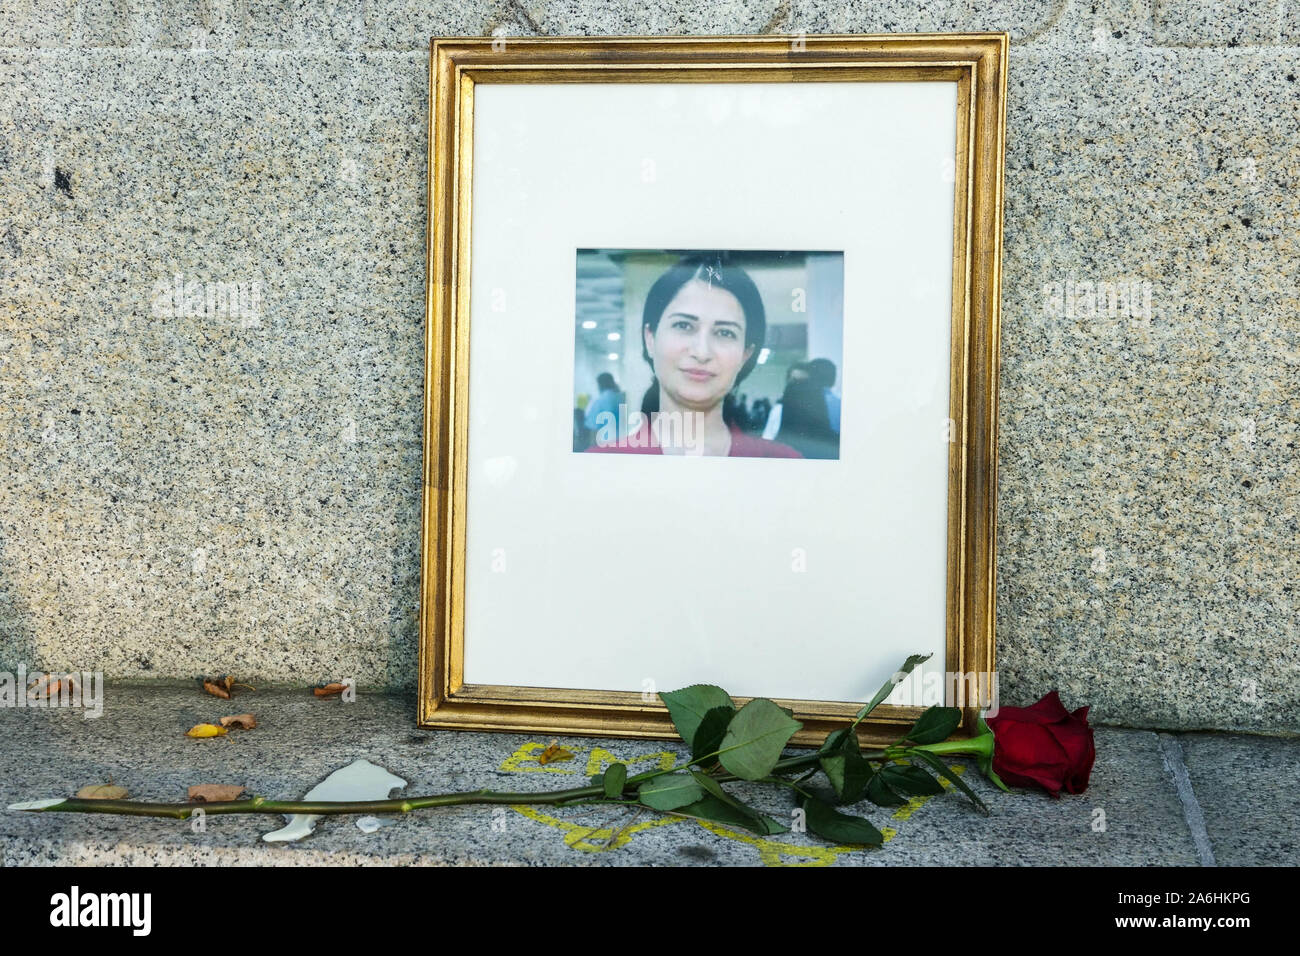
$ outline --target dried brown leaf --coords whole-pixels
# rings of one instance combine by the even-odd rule
[[[37,677],[28,687],[28,699],[51,699],[57,697],[62,690],[70,694],[76,692],[77,684],[72,675],[61,677],[51,674]]]
[[[323,697],[332,696],[340,694],[347,689],[347,685],[339,682],[332,683],[314,688],[313,692],[318,697]]]
[[[224,716],[220,718],[220,723],[223,727],[237,729],[252,729],[256,727],[257,723],[253,714],[249,713],[229,716]]]
[[[222,678],[208,678],[203,680],[203,689],[209,693],[222,699],[228,700],[231,698],[230,689],[233,685],[233,679],[228,675]]]
[[[112,800],[125,799],[127,795],[127,789],[112,784],[88,785],[80,789],[75,796],[80,799],[99,799]]]
[[[550,743],[537,758],[539,763],[544,765],[551,762],[558,762],[570,760],[576,757],[574,753],[558,745],[558,741],[554,738]]]
[[[245,791],[245,786],[226,784],[201,784],[188,787],[188,802],[221,802],[237,800]]]

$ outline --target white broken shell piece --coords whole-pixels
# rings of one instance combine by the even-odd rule
[[[405,787],[407,781],[364,759],[360,759],[332,773],[303,797],[303,801],[361,801],[387,799],[392,790]],[[312,833],[321,814],[285,814],[288,822],[283,828],[262,835],[265,842],[285,842],[299,840]]]

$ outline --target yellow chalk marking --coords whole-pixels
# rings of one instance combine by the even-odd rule
[[[932,796],[912,796],[906,804],[898,808],[892,815],[894,820],[904,821],[928,802]],[[959,764],[950,765],[955,774],[960,775],[965,772],[965,767]],[[951,789],[952,785],[947,779],[938,778],[941,786],[946,790]]]
[[[538,742],[530,742],[521,746],[510,756],[504,760],[499,769],[508,772],[540,772],[572,775],[579,772],[560,765],[540,764],[537,760],[549,745]]]
[[[840,854],[860,851],[860,847],[838,845],[830,846],[797,846],[746,832],[733,830],[709,821],[693,820],[699,825],[716,835],[752,846],[758,850],[760,860],[765,866],[780,867],[794,867],[825,866],[833,864]],[[793,857],[797,860],[787,862],[786,857]]]
[[[676,764],[678,757],[676,753],[665,751],[653,753],[624,760],[607,750],[598,747],[592,749],[585,772],[590,776],[600,773],[610,764],[617,762],[622,762],[630,768],[637,764],[649,761],[658,761],[658,769],[669,769]]]
[[[709,821],[671,816],[658,816],[624,826],[617,824],[595,827],[568,821],[531,806],[512,806],[513,810],[536,822],[561,831],[565,845],[580,852],[603,852],[627,846],[637,834],[658,827],[684,823],[694,823],[717,836],[750,846],[756,850],[762,865],[773,867],[804,867],[833,865],[841,855],[865,851],[862,847],[843,845],[821,845],[801,846],[734,829]],[[657,764],[660,769],[668,769],[676,764],[679,756],[666,750],[629,758],[620,758],[611,751],[598,747],[589,752],[585,772],[589,776],[602,772],[610,764],[623,761],[628,767],[649,762]],[[537,758],[547,745],[539,742],[531,742],[523,745],[503,761],[499,769],[505,772],[542,772],[574,774],[579,771],[537,763]],[[930,800],[931,796],[913,797],[893,812],[892,819],[901,822],[906,821]],[[899,833],[894,827],[880,827],[885,844],[894,839]],[[963,774],[967,768],[961,764],[952,764],[953,773]],[[953,785],[941,777],[939,782],[946,791]]]
[[[601,852],[626,846],[635,834],[657,827],[682,822],[681,818],[667,817],[657,817],[638,822],[626,827],[589,827],[552,816],[537,808],[525,806],[512,806],[513,809],[529,818],[562,831],[564,843],[571,848],[584,852]]]

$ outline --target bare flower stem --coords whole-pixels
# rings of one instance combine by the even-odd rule
[[[200,809],[207,816],[245,813],[322,815],[404,813],[427,808],[469,805],[557,805],[579,801],[585,803],[625,803],[619,798],[605,798],[603,786],[591,785],[557,791],[526,793],[483,790],[368,801],[312,801],[272,800],[260,795],[241,800],[198,803],[156,803],[126,800],[106,800],[70,798],[48,806],[27,808],[24,812],[90,813],[187,819]],[[820,757],[819,751],[779,761],[772,773],[800,769],[814,765]],[[720,783],[741,779],[731,774],[723,774],[713,778]]]

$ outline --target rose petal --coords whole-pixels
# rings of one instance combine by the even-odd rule
[[[993,770],[1009,785],[1014,778],[1018,786],[1038,786],[1052,793],[1059,791],[1070,771],[1071,765],[1069,754],[1047,727],[1032,723],[1004,722],[999,730],[995,731],[995,749],[993,759]]]
[[[997,734],[997,724],[1009,720],[1023,723],[1040,724],[1051,723],[1068,718],[1069,714],[1061,702],[1057,690],[1052,690],[1037,702],[1029,707],[1000,707],[996,715],[985,719],[988,724]]]
[[[1059,799],[1059,791],[1053,788],[1054,780],[1049,777],[1039,777],[1023,776],[1012,771],[995,767],[995,771],[1003,782],[1009,786],[1019,787],[1027,789],[1038,789],[1042,790],[1054,798]]]

